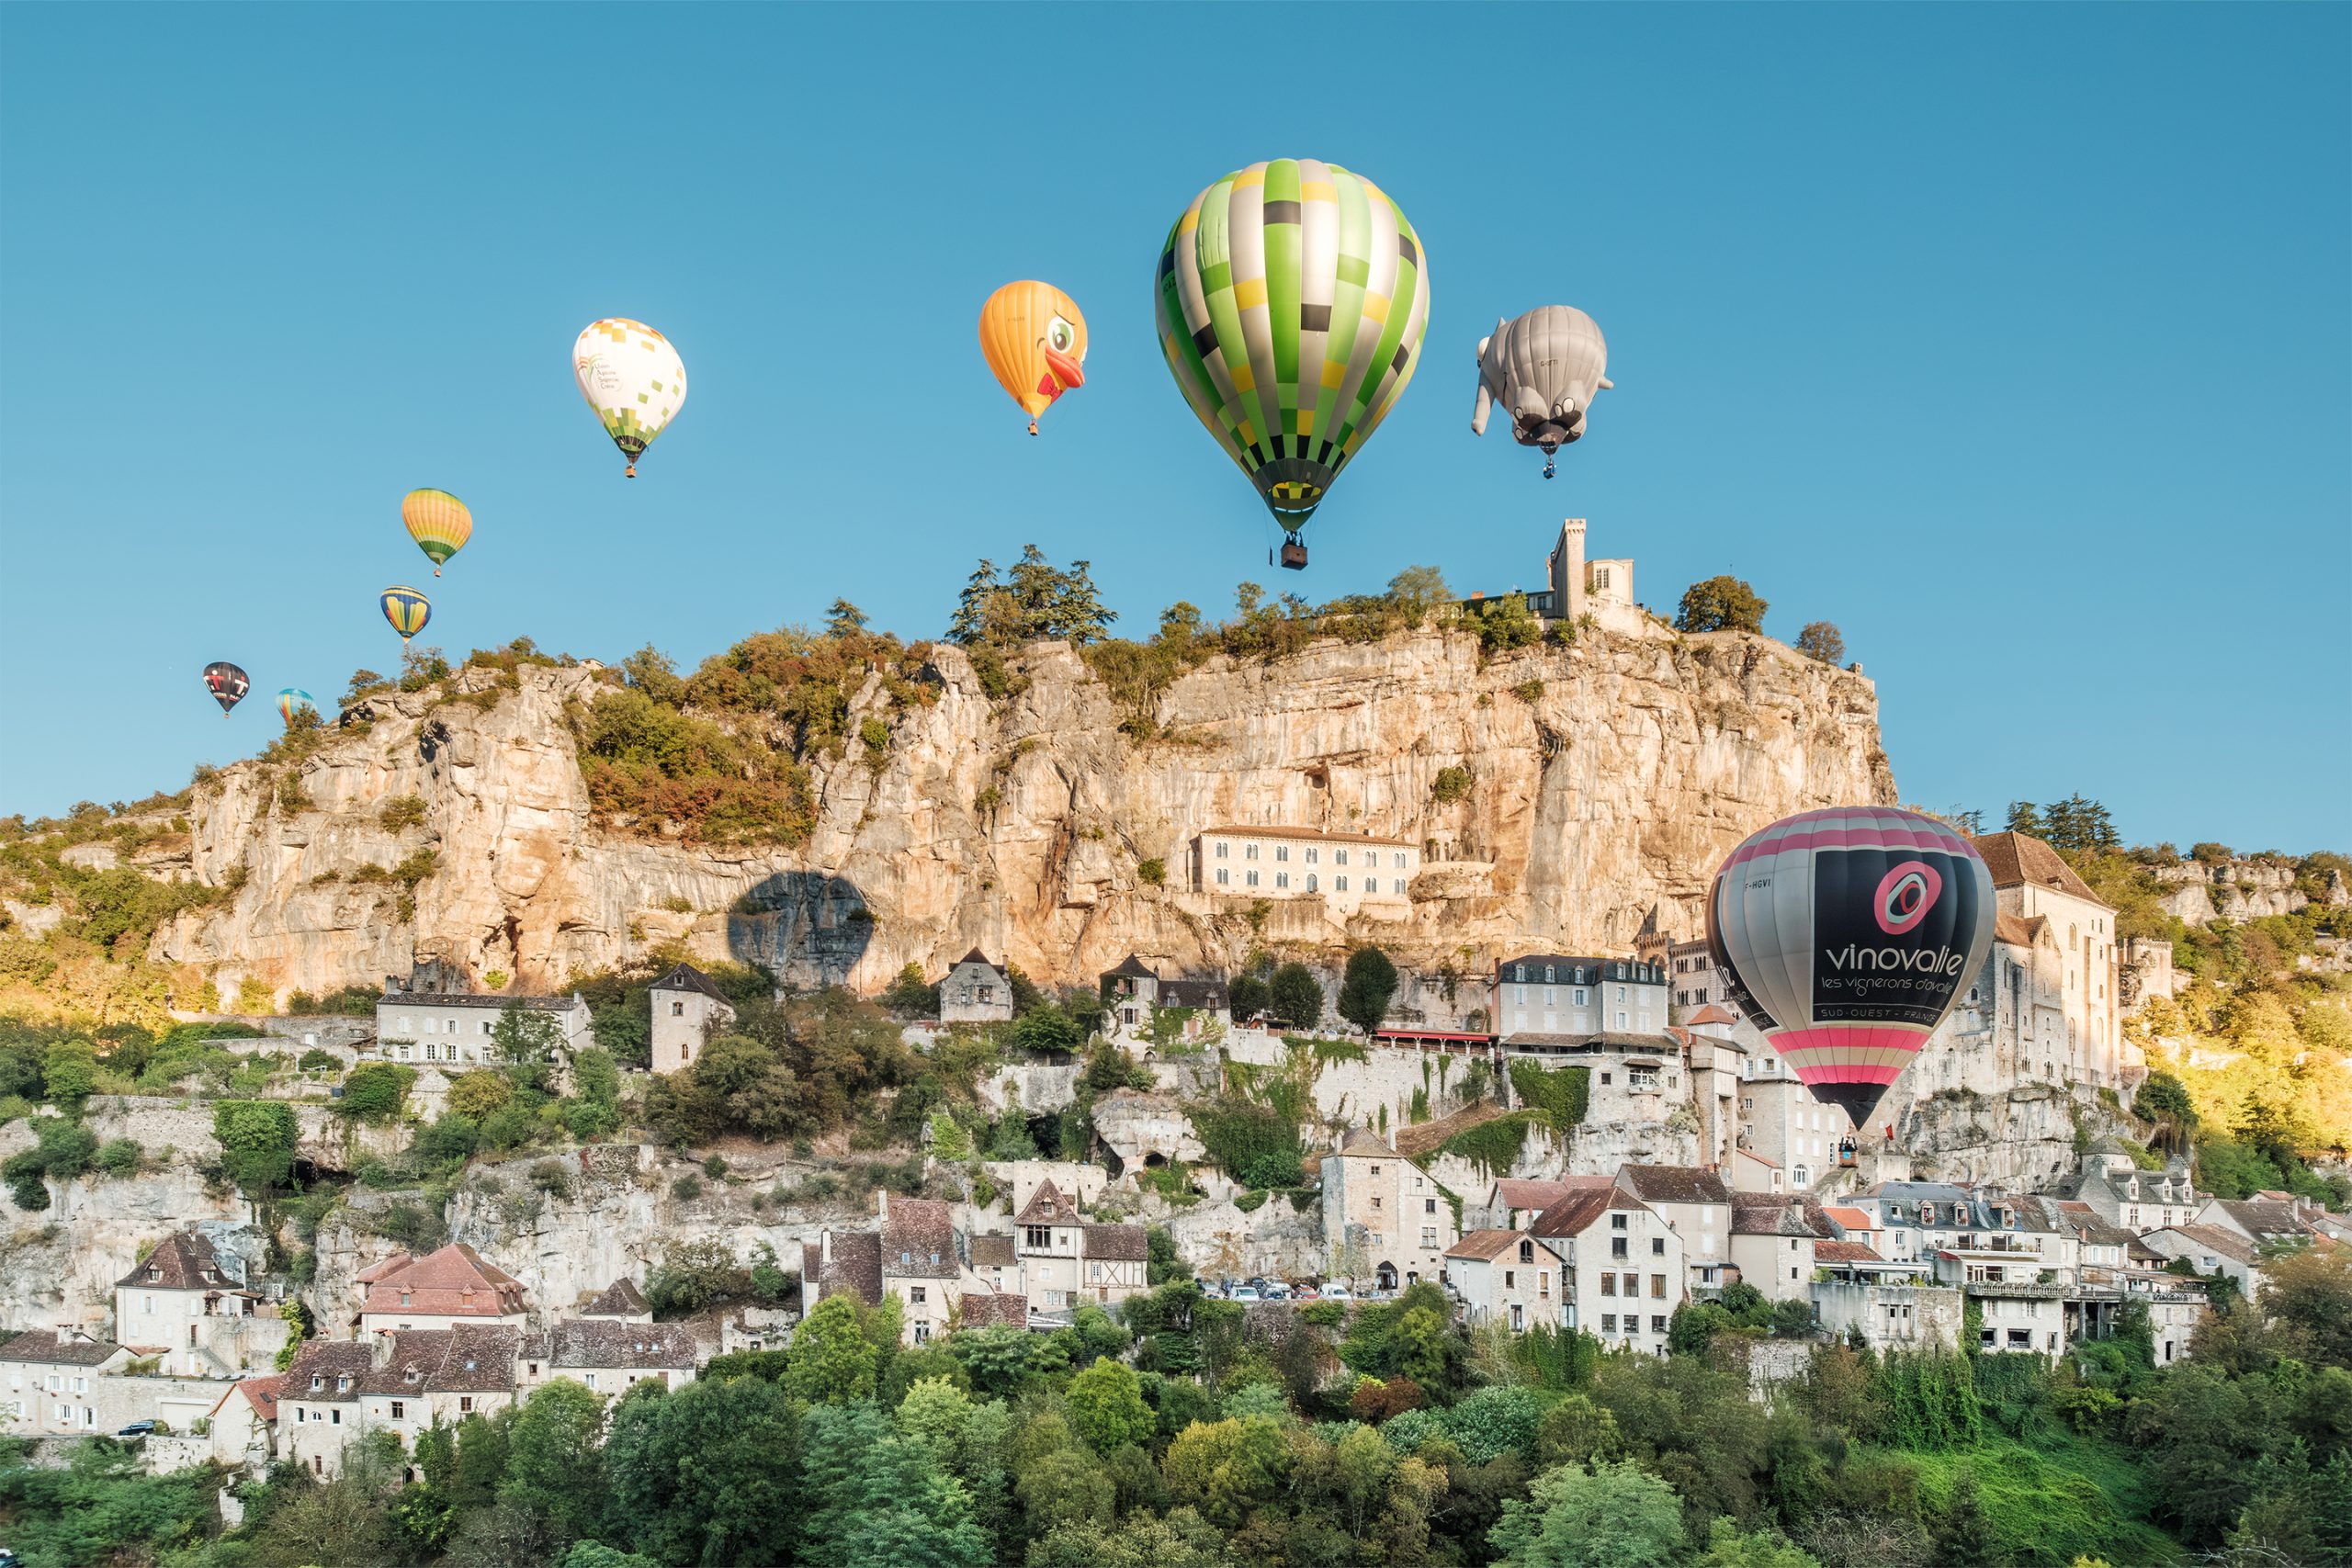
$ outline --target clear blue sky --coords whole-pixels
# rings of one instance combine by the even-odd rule
[[[514,637],[608,659],[651,641],[690,664],[746,632],[818,618],[837,593],[907,636],[936,634],[976,557],[1087,557],[1131,633],[1180,596],[1222,614],[1243,577],[1326,599],[1433,561],[1459,589],[1534,586],[1560,516],[1589,515],[1593,554],[1636,557],[1639,596],[1668,611],[1689,581],[1729,570],[1754,581],[1779,637],[1828,617],[1874,677],[1903,796],[1938,807],[2098,795],[2128,836],[2301,850],[2352,844],[2352,724],[2345,632],[2352,559],[2352,12],[2343,6],[1371,8],[12,6],[0,12],[0,267],[6,313],[0,489],[0,811],[136,797],[262,745],[282,684],[334,698],[355,667],[395,664],[375,591],[411,581],[436,596],[430,639],[458,653]],[[1269,570],[1259,503],[1184,409],[1150,335],[1150,278],[1165,229],[1198,188],[1246,162],[1307,154],[1363,170],[1415,220],[1434,280],[1427,363],[1317,522],[1304,580]],[[1498,314],[1574,302],[1603,324],[1615,383],[1552,484],[1502,431],[1472,438],[1473,345]],[[644,318],[680,344],[691,400],[631,483],[571,385],[566,355],[579,328],[605,313]],[[973,321],[993,286],[1034,275],[1066,287],[1090,315],[1089,379],[1032,439],[978,358]],[[422,484],[464,496],[478,533],[438,585],[398,524],[399,496]],[[197,682],[209,659],[242,662],[256,693],[225,723]]]

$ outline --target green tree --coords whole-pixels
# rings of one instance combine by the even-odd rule
[[[2039,808],[2031,801],[2012,801],[2007,804],[2003,830],[2037,838],[2044,838],[2049,830]]]
[[[1471,619],[1484,652],[1491,654],[1531,646],[1542,640],[1543,629],[1541,621],[1529,607],[1525,594],[1516,592],[1481,603]]]
[[[345,1077],[341,1100],[335,1109],[345,1117],[380,1124],[397,1120],[405,1105],[407,1095],[416,1077],[415,1069],[397,1063],[379,1062],[356,1065]]]
[[[605,1416],[605,1400],[580,1383],[564,1377],[539,1386],[514,1415],[509,1431],[506,1473],[499,1495],[546,1521],[559,1544],[597,1535],[605,1514],[606,1472],[601,1441]]]
[[[451,1083],[445,1098],[446,1110],[477,1122],[505,1106],[513,1098],[514,1089],[504,1076],[490,1068],[478,1068],[461,1074]]]
[[[1351,953],[1346,964],[1336,1009],[1340,1015],[1370,1035],[1386,1016],[1400,980],[1396,966],[1384,952],[1375,946],[1363,946]]]
[[[1846,661],[1846,648],[1839,629],[1832,623],[1826,621],[1809,623],[1802,629],[1794,646],[1798,652],[1824,663],[1838,665]]]
[[[663,1562],[746,1562],[759,1560],[774,1538],[776,1522],[797,1511],[800,1468],[800,1424],[786,1389],[755,1377],[724,1380],[699,1380],[672,1393],[648,1382],[634,1385],[615,1409],[605,1451],[616,1521],[623,1521],[635,1546]]]
[[[44,1057],[41,1074],[46,1099],[69,1112],[76,1112],[96,1089],[96,1066],[94,1052],[87,1043],[76,1041],[50,1047]]]
[[[1250,1512],[1278,1495],[1289,1471],[1290,1450],[1279,1421],[1265,1416],[1253,1416],[1240,1419],[1229,1417],[1214,1423],[1195,1422],[1178,1435],[1168,1450],[1161,1467],[1171,1495],[1193,1506],[1207,1519],[1228,1529],[1238,1528]]]
[[[1023,1050],[1064,1054],[1075,1053],[1082,1043],[1080,1028],[1057,1005],[1046,1002],[1021,1014],[1014,1021],[1012,1032],[1014,1043]]]
[[[942,1471],[926,1442],[901,1434],[872,1405],[813,1408],[804,1421],[805,1484],[798,1562],[813,1568],[984,1568],[989,1558],[989,1540],[974,1517],[970,1494],[961,1480]]]
[[[793,1397],[808,1404],[842,1404],[874,1397],[879,1354],[862,1334],[852,1302],[845,1294],[824,1296],[806,1316],[793,1337],[791,1361],[786,1372],[786,1388]]]
[[[844,598],[837,598],[830,607],[825,624],[826,635],[838,638],[852,636],[864,631],[868,623],[867,615]]]
[[[1139,1379],[1131,1369],[1102,1355],[1073,1378],[1065,1394],[1071,1427],[1096,1454],[1106,1456],[1125,1445],[1148,1441],[1156,1427],[1156,1416],[1143,1399]]]
[[[1302,1030],[1312,1029],[1320,1020],[1325,1003],[1321,986],[1308,968],[1299,962],[1286,963],[1274,971],[1269,986],[1269,1013],[1286,1027]]]
[[[517,1002],[503,1008],[492,1031],[492,1044],[498,1058],[518,1076],[535,1082],[544,1076],[548,1059],[562,1049],[566,1042],[561,1027],[549,1013],[526,1007]]]
[[[290,1179],[294,1151],[299,1140],[299,1126],[291,1106],[282,1101],[222,1100],[215,1104],[213,1132],[223,1151],[223,1166],[237,1186],[251,1197],[283,1189]]]
[[[1509,1500],[1489,1537],[1505,1568],[1668,1568],[1680,1555],[1685,1540],[1680,1504],[1672,1487],[1628,1462],[1590,1469],[1570,1463],[1546,1472],[1533,1480],[1527,1500]]]
[[[1681,597],[1676,623],[1677,628],[1689,634],[1728,630],[1758,633],[1769,606],[1746,581],[1725,574],[1693,583]]]
[[[1704,1548],[1693,1561],[1693,1568],[1821,1568],[1818,1559],[1775,1531],[1764,1529],[1752,1533],[1742,1531],[1733,1518],[1719,1516],[1711,1522]]]
[[[1399,612],[1408,627],[1419,627],[1437,607],[1456,598],[1438,567],[1423,565],[1408,567],[1390,579],[1385,596],[1388,604]]]

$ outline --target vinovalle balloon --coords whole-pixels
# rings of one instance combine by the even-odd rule
[[[1082,364],[1087,351],[1087,330],[1084,317],[1069,296],[1051,285],[1035,281],[1019,281],[999,288],[984,305],[978,328],[983,355],[1002,388],[1030,416],[1029,434],[1038,434],[1037,417],[1066,391],[1084,385]]]
[[[441,576],[441,567],[469,541],[472,525],[469,510],[453,494],[437,489],[421,488],[409,492],[401,502],[401,517],[413,539],[434,563],[434,575]]]
[[[1744,841],[1719,869],[1708,897],[1708,941],[1729,993],[1819,1101],[1842,1107],[1858,1127],[1866,1123],[1890,1087],[1974,981],[1992,946],[1996,908],[1991,874],[1966,838],[1931,818],[1896,808],[1863,807],[1812,811],[1775,823]]]
[[[225,717],[250,690],[250,679],[241,667],[227,661],[216,661],[206,666],[202,673],[204,684],[221,708]]]
[[[1412,226],[1393,200],[1363,176],[1316,160],[1260,163],[1224,176],[1198,195],[1170,230],[1159,260],[1156,288],[1159,335],[1167,364],[1201,424],[1250,479],[1286,535],[1282,564],[1303,569],[1306,553],[1297,536],[1342,470],[1395,405],[1416,370],[1430,304],[1426,259]]]
[[[683,407],[688,385],[678,352],[662,333],[641,322],[622,317],[597,321],[581,333],[571,352],[577,385],[613,441],[628,460],[624,477],[635,478],[637,461]]]

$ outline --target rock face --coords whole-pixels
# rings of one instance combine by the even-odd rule
[[[2213,863],[2192,861],[2156,869],[2156,879],[2168,889],[2158,902],[2164,909],[2194,928],[2219,919],[2233,921],[2293,913],[2308,906],[2311,898],[2295,886],[2297,868],[2289,862],[2260,858]],[[2325,897],[2327,905],[2340,905],[2348,899],[2339,874],[2331,872]]]
[[[1157,696],[1150,741],[1125,733],[1111,693],[1067,646],[1035,644],[1016,664],[1017,694],[991,702],[960,650],[941,646],[928,672],[939,700],[893,716],[877,675],[853,700],[849,728],[876,717],[892,729],[884,758],[811,759],[819,820],[808,843],[790,849],[724,849],[616,831],[593,820],[565,706],[597,694],[598,671],[526,666],[513,692],[492,671],[466,671],[442,692],[367,698],[289,785],[270,764],[238,763],[198,792],[187,863],[159,869],[235,892],[159,931],[151,956],[200,966],[228,992],[250,978],[286,992],[375,984],[424,958],[544,988],[682,938],[703,959],[758,959],[796,983],[878,987],[910,962],[935,975],[974,945],[1045,980],[1088,980],[1132,951],[1169,968],[1226,970],[1257,940],[1337,947],[1350,930],[1314,896],[1265,906],[1191,887],[1192,838],[1217,823],[1282,824],[1407,838],[1445,872],[1417,880],[1409,919],[1365,928],[1400,957],[1481,963],[1517,944],[1623,949],[1653,907],[1672,925],[1693,926],[1713,866],[1739,839],[1776,817],[1821,805],[1895,799],[1870,682],[1750,635],[1585,637],[1482,661],[1475,638],[1431,630],[1366,645],[1325,641],[1279,661],[1211,660]],[[1468,769],[1467,795],[1433,800],[1440,771]],[[407,795],[424,802],[414,826],[383,808]]]

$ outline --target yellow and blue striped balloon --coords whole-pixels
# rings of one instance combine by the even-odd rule
[[[431,605],[426,596],[413,587],[396,585],[386,589],[379,594],[379,604],[385,619],[402,637],[404,647],[413,637],[424,629],[430,618]]]
[[[435,576],[440,576],[440,568],[469,540],[472,525],[469,510],[453,494],[437,489],[421,488],[407,493],[401,503],[402,521],[414,541],[434,563]]]

